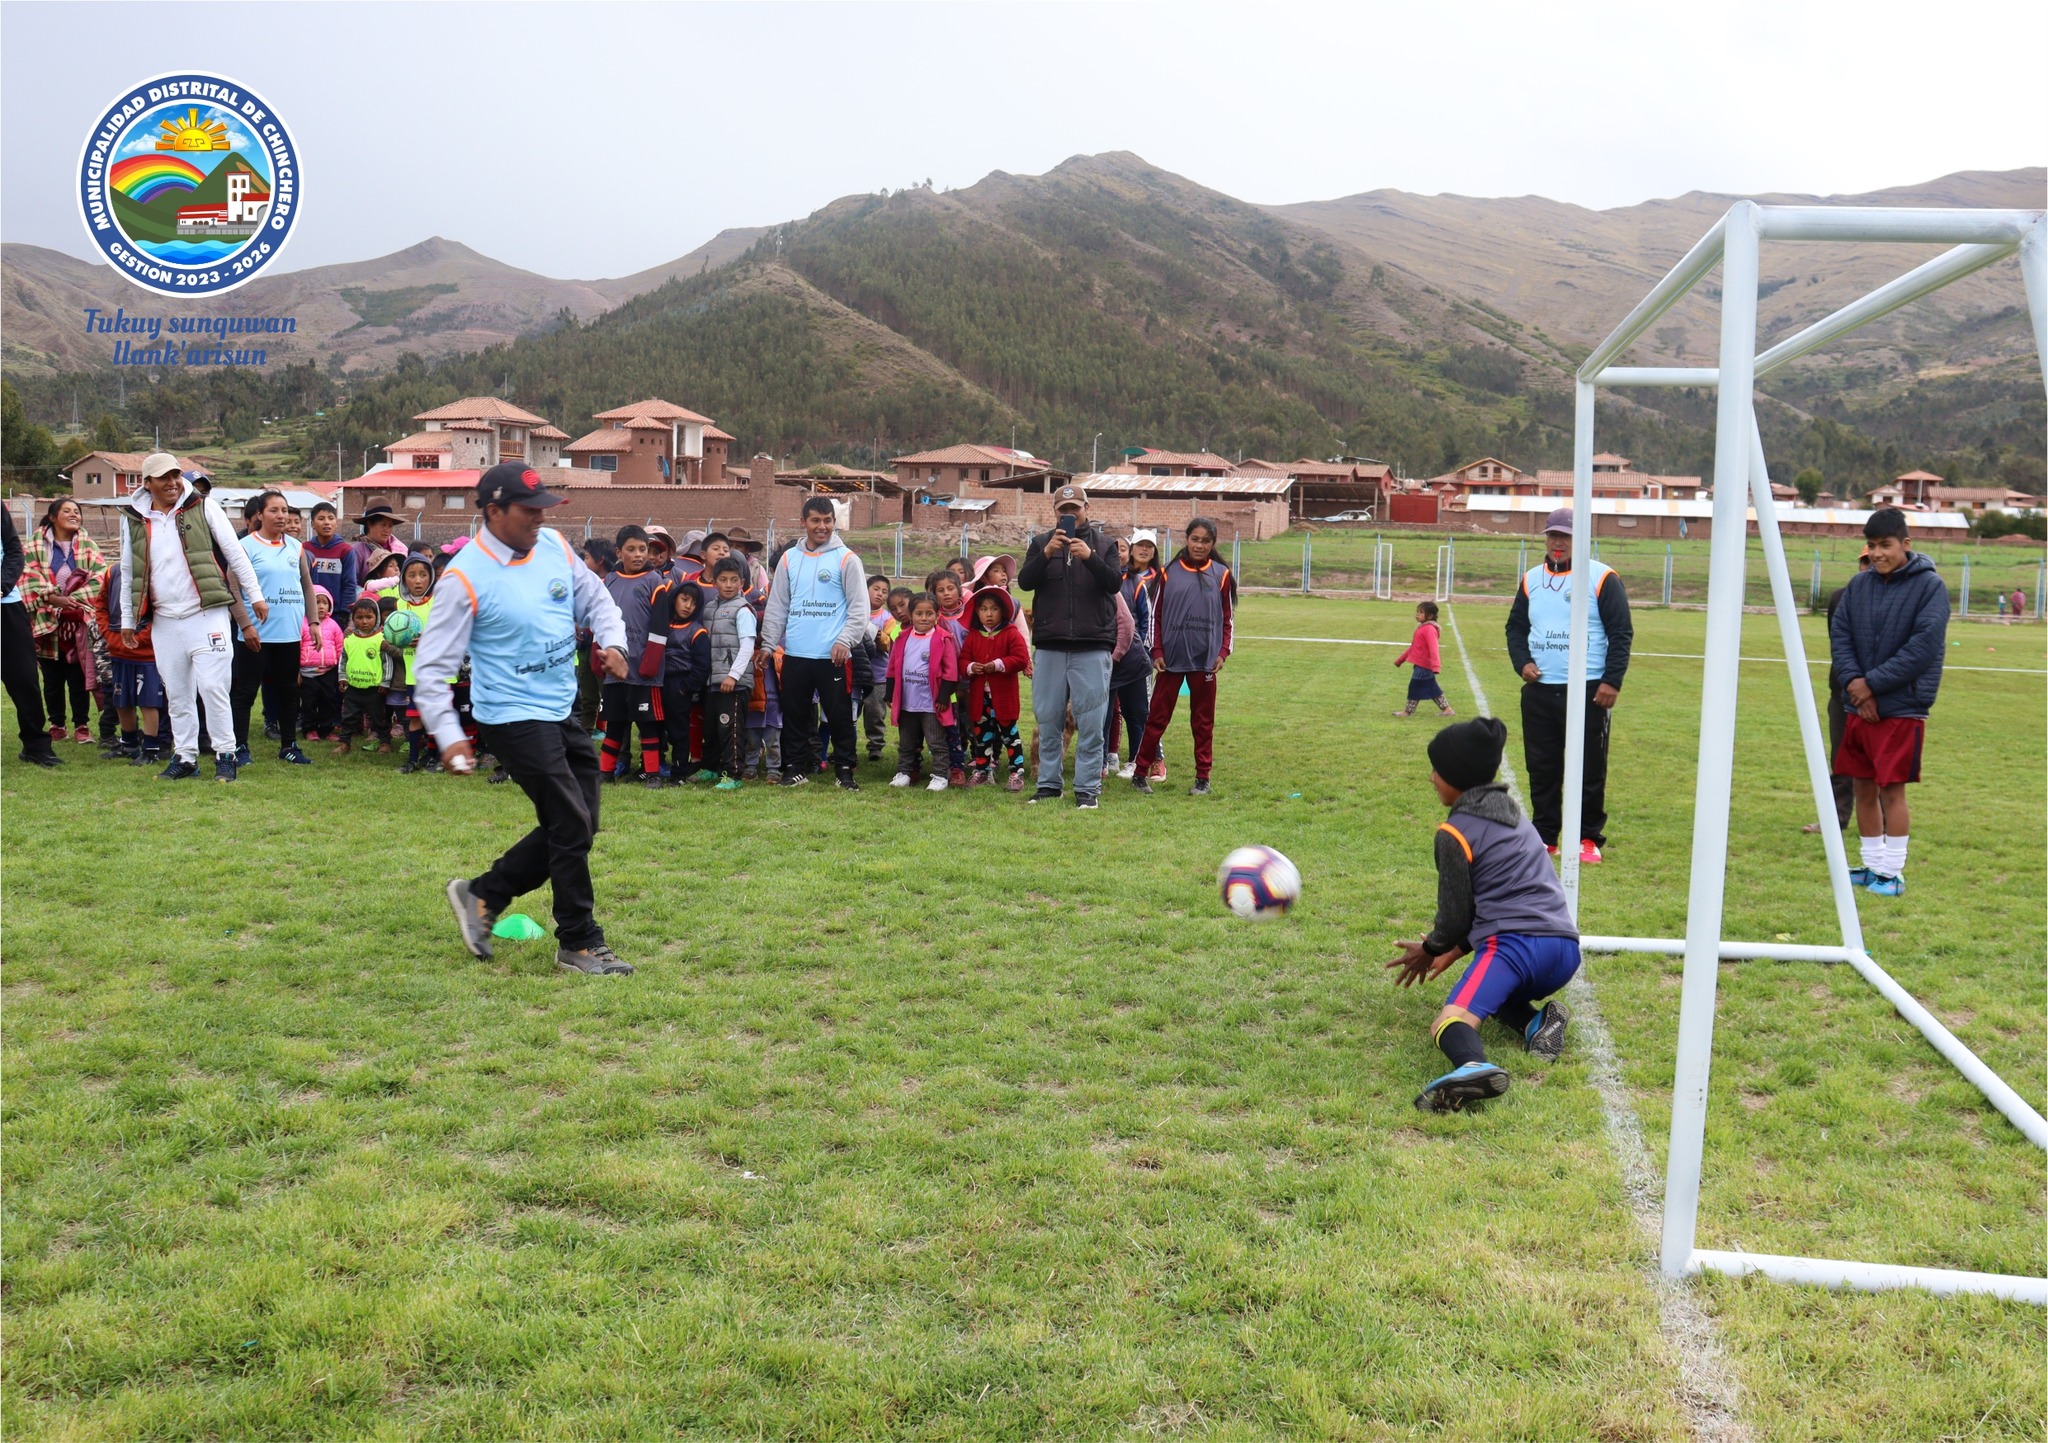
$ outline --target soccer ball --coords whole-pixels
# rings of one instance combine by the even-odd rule
[[[384,622],[385,640],[392,646],[402,650],[414,645],[419,641],[423,629],[418,615],[412,611],[401,610],[393,612]]]
[[[1300,896],[1301,880],[1299,871],[1289,859],[1275,849],[1264,846],[1247,846],[1233,851],[1224,860],[1217,875],[1224,904],[1239,917],[1256,920],[1270,919],[1286,912]]]

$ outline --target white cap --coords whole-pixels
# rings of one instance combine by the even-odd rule
[[[1134,529],[1129,538],[1129,543],[1133,548],[1141,541],[1151,543],[1157,552],[1158,547],[1158,540],[1156,532],[1150,529]]]
[[[169,453],[157,452],[147,456],[142,463],[141,474],[144,479],[154,479],[169,473],[182,473],[183,467],[176,457]]]

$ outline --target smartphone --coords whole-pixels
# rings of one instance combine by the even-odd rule
[[[1057,519],[1057,529],[1070,538],[1076,535],[1078,528],[1078,521],[1075,515],[1071,513],[1061,513]]]

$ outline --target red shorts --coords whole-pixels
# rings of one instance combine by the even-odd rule
[[[1832,769],[1836,775],[1873,780],[1880,786],[1919,782],[1925,723],[1924,718],[1889,718],[1869,723],[1852,710],[1847,718],[1842,740],[1833,760]]]

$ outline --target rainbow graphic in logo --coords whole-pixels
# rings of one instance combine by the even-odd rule
[[[109,180],[111,187],[139,206],[148,206],[169,192],[193,192],[207,175],[191,163],[175,156],[138,156],[117,162],[110,169]]]
[[[95,245],[131,281],[162,294],[190,296],[225,291],[244,283],[275,258],[291,230],[297,207],[299,175],[296,152],[281,121],[264,100],[238,83],[214,74],[188,73],[157,77],[134,87],[111,103],[85,144],[79,171],[81,212]]]

